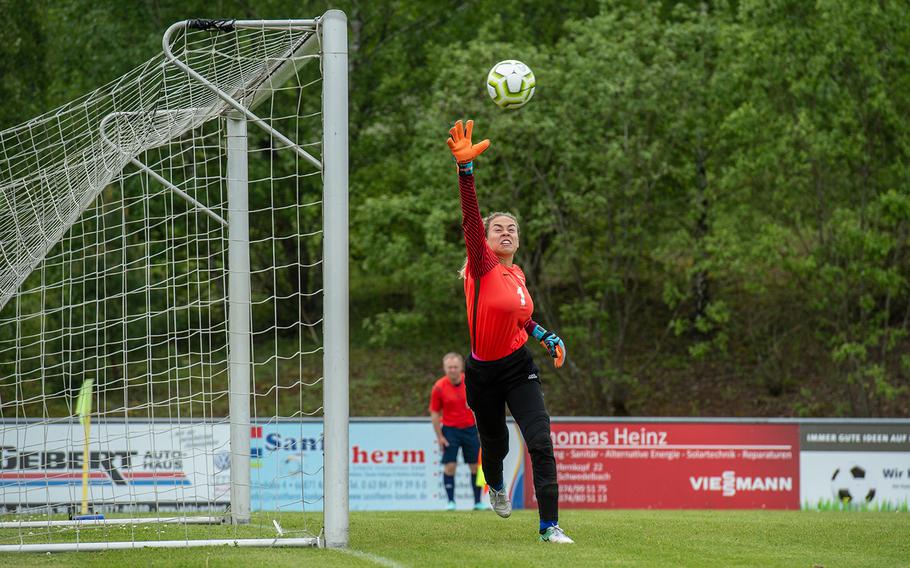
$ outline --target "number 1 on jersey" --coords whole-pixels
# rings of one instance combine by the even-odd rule
[[[526,301],[525,296],[523,290],[519,285],[517,288],[517,292],[520,297],[521,306],[523,307],[526,305]]]

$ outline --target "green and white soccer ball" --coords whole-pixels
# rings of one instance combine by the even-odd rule
[[[536,85],[535,76],[529,67],[520,61],[514,60],[503,60],[492,67],[487,78],[487,85],[488,91],[495,104],[504,109],[518,109],[525,105],[533,96]]]

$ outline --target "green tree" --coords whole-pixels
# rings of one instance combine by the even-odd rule
[[[720,183],[732,202],[751,206],[731,211],[729,227],[723,247],[743,282],[757,295],[756,302],[742,308],[770,314],[751,334],[770,347],[761,355],[773,360],[778,375],[801,364],[827,379],[818,389],[834,394],[837,400],[801,409],[859,415],[880,414],[908,385],[903,355],[906,351],[907,276],[904,259],[906,227],[901,208],[908,189],[908,137],[904,118],[908,111],[906,54],[910,43],[910,34],[900,22],[910,15],[904,2],[861,4],[833,1],[817,4],[743,2],[741,8],[739,33],[728,47],[729,95],[737,107],[724,119],[724,138],[731,159]],[[799,350],[777,349],[784,341],[799,346]],[[828,358],[812,359],[813,354],[828,351]],[[808,398],[817,398],[806,384],[803,391]]]
[[[24,0],[0,0],[0,13],[5,15],[5,22],[0,31],[0,100],[4,101],[0,109],[0,129],[7,128],[44,111],[45,92],[48,81],[48,76],[45,66],[45,50],[46,38],[42,27],[39,8],[35,3]]]

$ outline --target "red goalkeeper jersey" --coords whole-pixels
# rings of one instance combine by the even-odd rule
[[[533,302],[526,285],[524,273],[519,266],[505,267],[487,243],[475,191],[473,175],[459,175],[459,182],[463,215],[463,227],[468,259],[467,273],[464,285],[470,334],[473,354],[477,359],[487,361],[499,359],[507,356],[523,346],[529,337],[523,326],[531,317],[533,310]],[[480,286],[478,295],[476,288],[477,279]],[[476,309],[474,305],[475,295],[478,299]]]

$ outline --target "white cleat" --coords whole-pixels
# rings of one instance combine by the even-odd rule
[[[490,506],[496,514],[503,518],[508,518],[511,513],[511,503],[505,488],[501,491],[497,491],[491,487],[489,491]]]
[[[566,535],[564,531],[557,525],[556,526],[552,526],[546,529],[544,533],[540,535],[540,541],[558,544],[574,544],[574,541]]]

